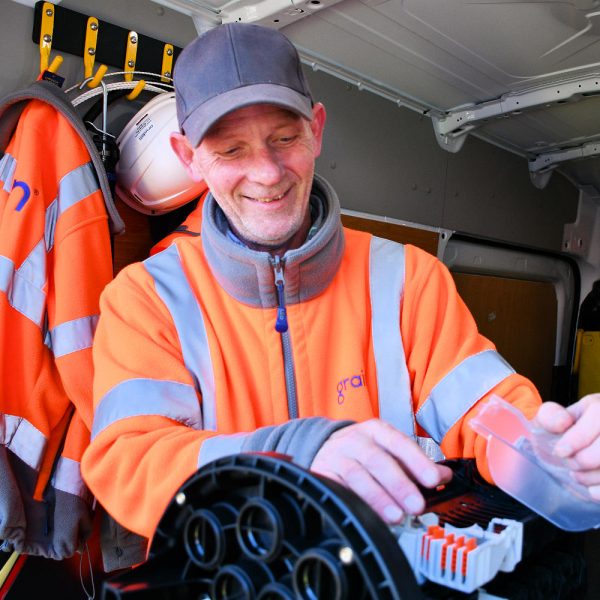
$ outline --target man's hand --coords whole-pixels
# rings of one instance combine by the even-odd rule
[[[374,419],[348,426],[333,433],[322,446],[312,462],[311,470],[328,477],[350,488],[364,500],[388,523],[397,523],[407,514],[420,514],[426,506],[423,497],[414,481],[426,487],[432,488],[451,479],[453,473],[448,467],[437,464],[427,457],[414,441],[390,425],[378,419]]]
[[[537,425],[552,433],[563,434],[556,444],[555,449],[556,456],[567,459],[567,464],[571,468],[573,478],[579,483],[587,487],[591,496],[595,500],[600,501],[600,394],[591,394],[583,398],[574,404],[566,408],[552,402],[545,402],[539,409],[535,419]]]

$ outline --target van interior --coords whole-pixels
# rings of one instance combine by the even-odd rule
[[[298,48],[314,97],[325,105],[327,116],[324,145],[316,170],[332,184],[341,199],[344,225],[426,249],[448,265],[460,293],[481,329],[516,370],[533,380],[544,399],[568,405],[586,393],[600,391],[599,342],[590,332],[600,329],[600,323],[584,322],[580,308],[600,276],[600,0],[126,0],[54,0],[52,32],[44,16],[49,3],[24,0],[0,0],[0,94],[4,96],[30,85],[59,55],[63,59],[55,74],[83,118],[92,122],[96,131],[117,138],[127,122],[154,96],[153,80],[169,85],[174,62],[182,48],[200,33],[226,22],[251,22],[282,30]],[[152,246],[180,223],[192,205],[163,216],[140,214],[115,196],[114,201],[125,230],[113,238],[115,274],[127,264],[147,258]],[[595,530],[578,539],[586,559],[586,598],[600,596],[600,538]],[[114,99],[98,85],[93,96],[86,84],[102,64],[109,68],[104,81],[148,81],[131,93]],[[57,564],[36,558],[19,579],[56,581]],[[92,53],[85,35],[89,17],[97,18],[99,26]],[[68,573],[76,598],[82,595],[76,564]],[[8,600],[28,595],[23,586],[19,596],[7,594]]]

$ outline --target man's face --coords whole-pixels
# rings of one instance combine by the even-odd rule
[[[303,241],[310,223],[308,205],[314,170],[314,162],[320,151],[325,114],[322,105],[315,105],[311,122],[290,112],[272,105],[259,104],[236,110],[219,120],[207,134],[197,148],[189,150],[188,160],[182,157],[193,177],[205,180],[236,234],[252,247],[266,250],[283,247],[298,247]]]

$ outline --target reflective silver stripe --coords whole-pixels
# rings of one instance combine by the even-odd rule
[[[428,457],[433,461],[438,462],[446,458],[442,451],[440,447],[432,438],[417,436],[417,442],[419,446]]]
[[[46,294],[42,289],[46,282],[46,254],[43,240],[40,240],[23,263],[17,270],[14,275],[12,289],[9,293],[9,301],[12,306],[37,325],[41,327],[46,305]]]
[[[99,316],[95,315],[84,317],[60,324],[48,332],[46,342],[56,358],[81,350],[92,347],[93,339]]]
[[[217,430],[214,375],[205,325],[202,313],[182,267],[177,245],[172,246],[144,262],[145,267],[154,280],[157,293],[171,314],[180,342],[184,363],[194,380],[197,390],[202,394],[202,410],[204,429]]]
[[[96,410],[93,423],[92,434],[92,440],[104,429],[117,421],[130,417],[155,415],[162,416],[182,423],[196,429],[202,429],[202,417],[200,409],[198,396],[192,386],[177,382],[142,378],[127,380],[112,388],[101,400]]]
[[[373,347],[376,366],[380,418],[393,425],[399,430],[415,439],[416,433],[412,407],[410,379],[407,368],[400,329],[400,308],[404,285],[405,268],[404,249],[402,245],[374,236],[371,240],[370,257],[370,287]]]
[[[42,288],[44,284],[45,272],[45,253],[40,253],[40,247],[43,251],[43,242],[39,242],[21,268],[15,271],[13,261],[6,257],[0,255],[0,291],[7,294],[9,304],[16,310],[20,312],[39,327],[41,327],[46,305],[46,295]],[[42,281],[41,285],[37,284]]]
[[[67,210],[99,189],[98,183],[91,163],[86,163],[65,175],[60,181],[57,198],[47,207],[45,220],[45,244],[48,251],[54,246],[54,235],[56,223],[59,217]]]
[[[14,270],[14,265],[13,261],[6,257],[0,255],[0,292],[8,293],[11,282],[13,278]]]
[[[60,181],[58,195],[58,216],[62,215],[69,208],[90,195],[99,189],[92,165],[91,163],[86,163],[65,175]]]
[[[15,272],[13,261],[3,256],[0,265],[0,291],[6,292],[11,306],[36,324],[41,327],[46,305],[46,295],[43,289],[46,283],[46,250],[51,248],[54,242],[54,228],[57,218],[66,210],[98,189],[92,166],[89,163],[75,169],[63,177],[59,185],[58,198],[47,208],[45,225],[46,229],[44,239],[38,242],[28,257]],[[6,163],[2,170],[7,170]]]
[[[51,482],[52,486],[57,489],[70,494],[78,496],[85,499],[89,499],[90,493],[81,476],[80,466],[80,462],[64,457],[60,457],[57,463]]]
[[[435,440],[440,443],[449,430],[478,400],[509,375],[514,374],[514,370],[499,353],[493,350],[488,350],[469,357],[464,360],[439,381],[417,413],[416,417],[417,421],[428,433]]]
[[[3,190],[9,193],[11,192],[13,187],[14,173],[16,169],[17,163],[16,159],[9,154],[7,152],[0,161],[0,182],[4,182]]]
[[[47,444],[47,440],[43,433],[22,417],[0,413],[0,443],[16,455],[24,462],[35,470],[39,470]]]
[[[45,224],[44,233],[46,250],[50,251],[54,244],[54,236],[57,218],[58,218],[58,200],[54,199],[47,207],[45,213]]]
[[[44,287],[46,280],[46,253],[44,243],[40,240],[32,250],[28,256],[18,269],[17,271],[19,275],[38,288]]]
[[[227,434],[214,436],[204,441],[200,449],[198,461],[198,468],[219,458],[241,452],[242,446],[244,441],[248,435],[247,433],[239,433],[235,434]]]

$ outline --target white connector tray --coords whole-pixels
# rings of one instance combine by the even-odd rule
[[[499,571],[511,572],[521,559],[523,540],[523,523],[514,520],[493,518],[485,530],[477,524],[466,528],[458,528],[448,524],[443,527],[438,526],[438,516],[432,513],[428,513],[418,518],[409,520],[403,525],[394,529],[394,533],[398,536],[398,541],[414,572],[418,583],[422,584],[428,580],[465,593],[470,593],[493,579]]]

